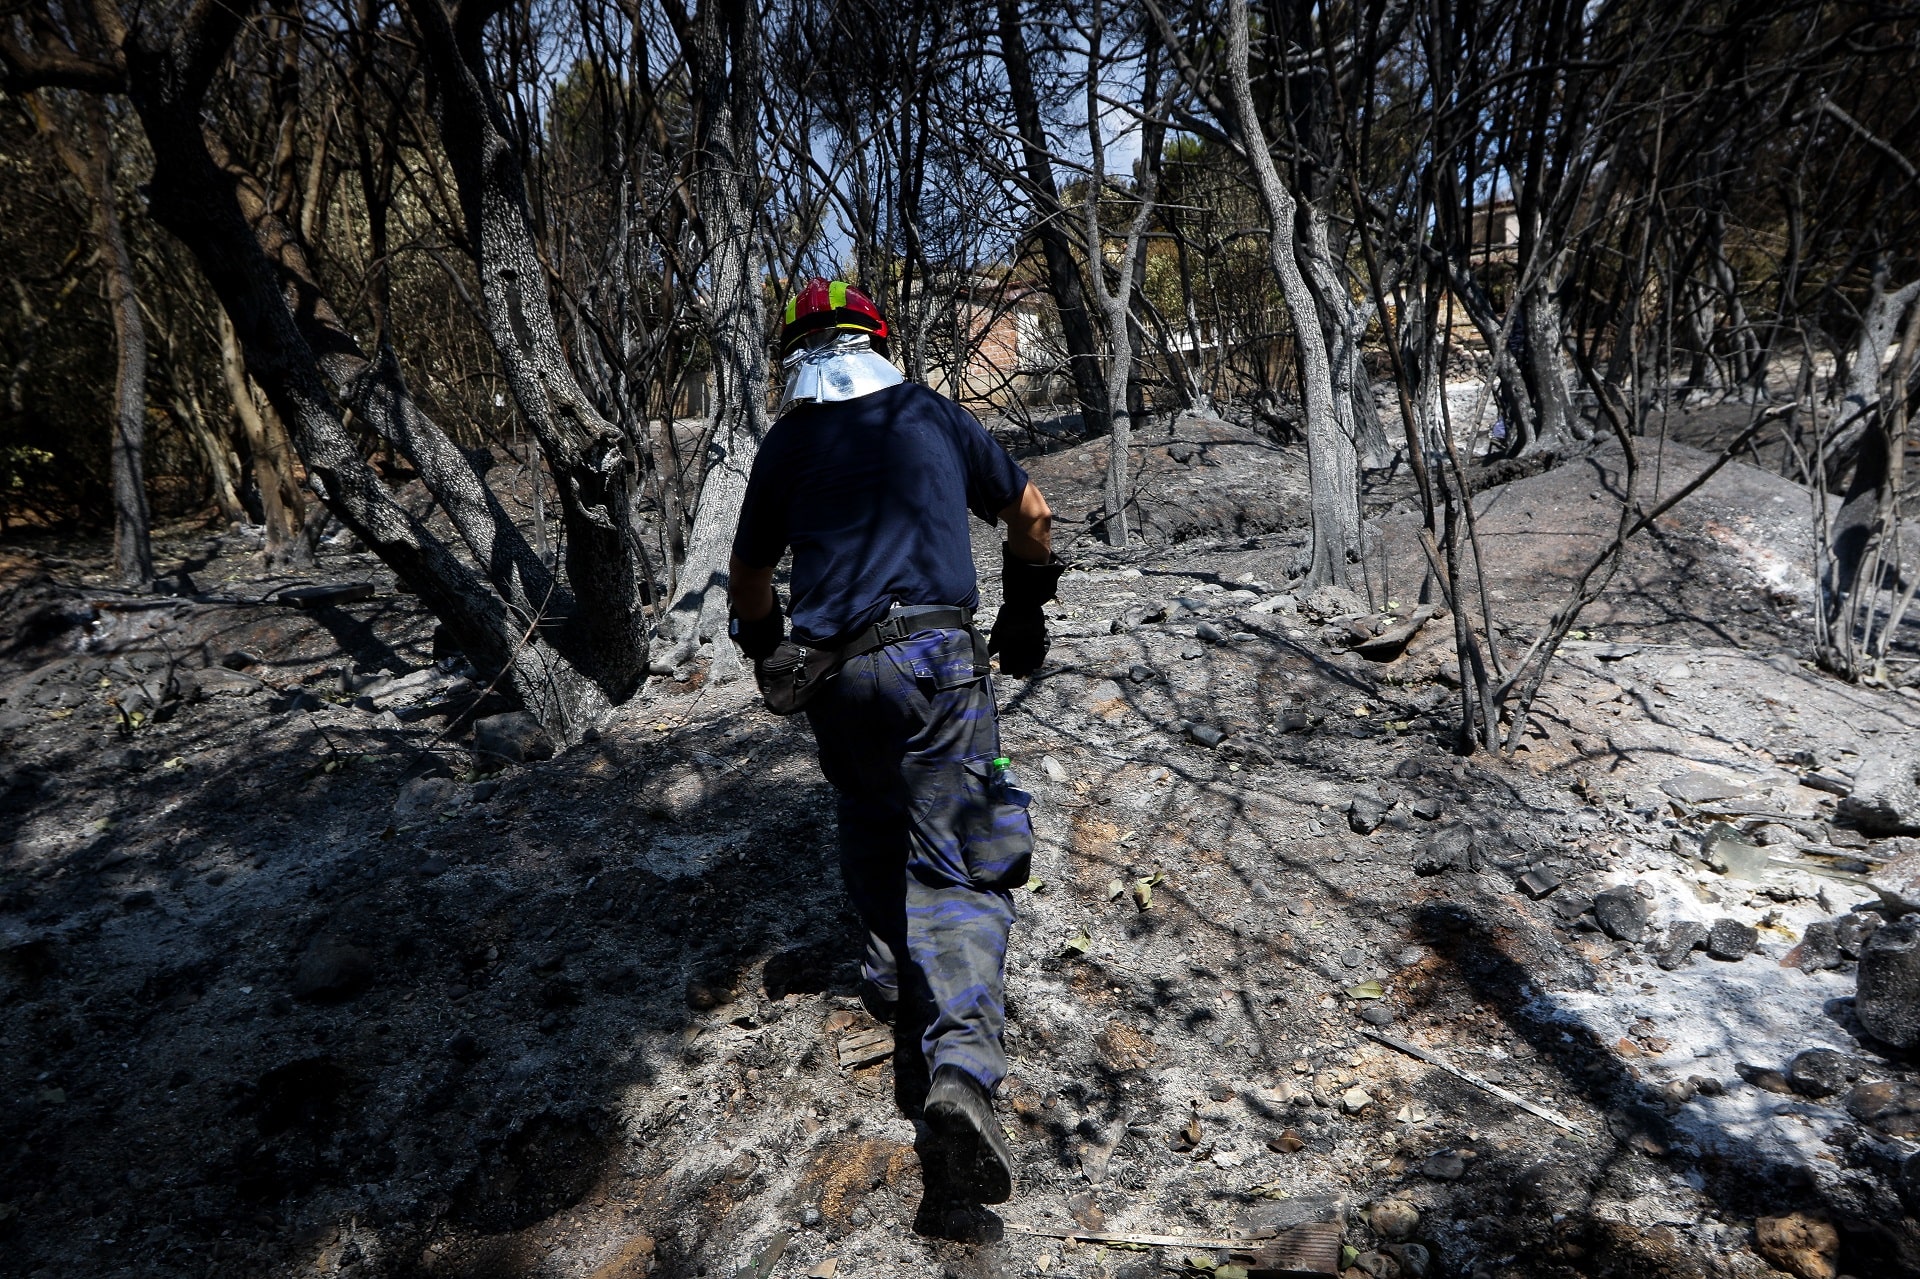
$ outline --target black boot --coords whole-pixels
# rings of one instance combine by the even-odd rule
[[[935,1070],[922,1114],[933,1138],[926,1167],[928,1191],[966,1202],[989,1204],[1005,1202],[1012,1195],[1011,1157],[993,1111],[992,1101],[985,1087],[957,1067],[946,1065]]]

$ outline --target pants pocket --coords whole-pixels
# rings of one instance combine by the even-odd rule
[[[964,790],[957,828],[968,879],[978,888],[1009,889],[1024,885],[1030,876],[1033,835],[1029,812],[1032,795],[1012,785],[1007,772],[987,756],[964,760]]]

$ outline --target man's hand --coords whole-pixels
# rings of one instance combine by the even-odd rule
[[[772,586],[773,569],[751,568],[733,557],[729,567],[730,636],[748,659],[756,663],[765,660],[785,639],[784,618]]]
[[[1049,645],[1041,605],[1054,597],[1056,584],[1065,567],[1051,552],[1051,510],[1040,491],[1029,482],[1018,499],[998,514],[1008,527],[1008,538],[1003,549],[1003,604],[989,637],[989,652],[999,654],[1001,672],[1016,677],[1030,676],[1042,666]]]
[[[1068,566],[1049,554],[1047,563],[1034,564],[1014,554],[1011,543],[1003,550],[1003,603],[989,636],[988,652],[999,654],[1002,673],[1021,678],[1035,673],[1045,661],[1048,643],[1042,605],[1055,597],[1057,582]]]

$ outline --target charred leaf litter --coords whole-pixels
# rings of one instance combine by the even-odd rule
[[[1390,559],[1368,569],[1376,599],[1288,585],[1304,533],[1299,459],[1231,423],[1189,418],[1139,447],[1144,545],[1126,554],[1077,538],[1042,676],[1000,684],[1009,754],[1035,799],[1041,842],[1009,958],[1011,1075],[999,1104],[1021,1165],[1017,1196],[998,1213],[927,1205],[886,1042],[854,997],[854,925],[837,889],[832,810],[804,725],[775,719],[704,660],[653,684],[592,742],[562,753],[491,698],[377,562],[339,546],[298,587],[367,585],[298,609],[271,600],[241,538],[178,530],[164,552],[194,566],[179,595],[133,600],[85,584],[94,560],[67,547],[7,551],[0,961],[7,1097],[0,1143],[0,1242],[18,1275],[1155,1275],[1341,1271],[1351,1276],[1883,1276],[1918,1271],[1920,912],[1910,757],[1919,712],[1908,692],[1841,685],[1806,666],[1805,584],[1780,567],[1781,480],[1734,465],[1644,543],[1558,663],[1513,760],[1449,753],[1451,627],[1417,615],[1418,568]],[[1553,607],[1565,545],[1489,581],[1513,646]],[[1505,511],[1581,505],[1592,481],[1577,461],[1483,493],[1491,540]],[[1033,461],[1066,525],[1098,504],[1099,443]],[[1384,529],[1409,516],[1391,477],[1377,477],[1368,505]],[[1188,482],[1200,445],[1222,482]]]

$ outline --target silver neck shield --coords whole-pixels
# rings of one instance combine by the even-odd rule
[[[784,388],[776,417],[798,404],[840,402],[855,399],[903,383],[905,376],[873,348],[866,334],[851,333],[836,336],[821,345],[797,349],[782,361],[785,372]]]

